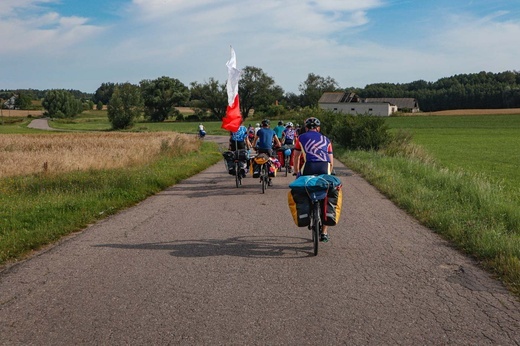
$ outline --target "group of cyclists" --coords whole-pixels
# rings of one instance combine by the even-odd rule
[[[284,146],[292,149],[290,164],[290,170],[295,176],[308,175],[331,174],[334,161],[331,141],[324,135],[320,133],[320,120],[314,117],[306,119],[303,127],[294,126],[292,122],[283,123],[281,120],[274,129],[270,129],[270,121],[265,119],[254,127],[250,125],[248,129],[242,124],[237,131],[230,134],[230,150],[235,151],[239,149],[245,149],[254,148],[258,154],[264,153],[272,157],[277,157],[276,150]],[[320,241],[327,242],[330,238],[325,224],[320,237]],[[272,181],[270,177],[268,184],[272,186]],[[245,178],[246,172],[240,172]]]

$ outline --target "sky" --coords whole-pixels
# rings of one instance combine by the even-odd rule
[[[235,50],[239,69],[249,66],[260,68],[287,92],[299,94],[299,87],[311,73],[324,77],[332,77],[341,88],[357,87],[362,88],[371,83],[407,83],[418,80],[433,81],[459,74],[486,72],[520,71],[520,0],[0,0],[0,89],[74,89],[93,94],[103,82],[138,84],[143,79],[151,80],[164,76],[178,79],[187,86],[192,82],[204,83],[213,78],[223,83],[227,80],[226,62],[230,57],[230,45]]]

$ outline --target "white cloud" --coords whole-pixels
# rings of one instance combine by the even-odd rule
[[[2,0],[0,7],[0,32],[2,32],[2,45],[0,45],[0,54],[12,56],[34,52],[37,50],[38,54],[48,54],[55,55],[61,53],[66,48],[79,45],[84,41],[103,31],[103,28],[89,25],[87,18],[73,16],[69,17],[61,16],[57,13],[47,10],[39,5],[56,1],[50,0]]]

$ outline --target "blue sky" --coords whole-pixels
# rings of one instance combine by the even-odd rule
[[[298,87],[311,73],[334,78],[342,88],[359,87],[378,82],[404,83],[420,80],[431,81],[461,73],[520,71],[520,1],[513,0],[197,0],[0,0],[0,89],[32,88],[37,89],[65,88],[93,92],[104,82],[137,82],[167,76],[176,78],[187,85],[194,81],[202,83],[212,77],[224,83],[227,77],[226,62],[229,58],[229,46],[233,45],[237,56],[237,67],[254,66],[260,68],[287,92],[299,93]]]

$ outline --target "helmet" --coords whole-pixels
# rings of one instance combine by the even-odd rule
[[[292,122],[288,122],[286,125],[286,127],[293,127],[293,123]]]
[[[260,123],[256,123],[255,125],[256,127],[260,127]]]
[[[263,121],[262,119],[262,126],[266,126],[270,125],[270,121],[268,119],[264,119]]]
[[[316,128],[320,126],[320,122],[319,119],[315,118],[316,117],[312,117],[305,120],[305,124],[306,128],[311,129]]]
[[[280,121],[279,120],[278,125],[283,125],[283,123],[284,122]]]
[[[284,154],[286,156],[290,156],[292,151],[290,150],[292,149],[285,149]]]

